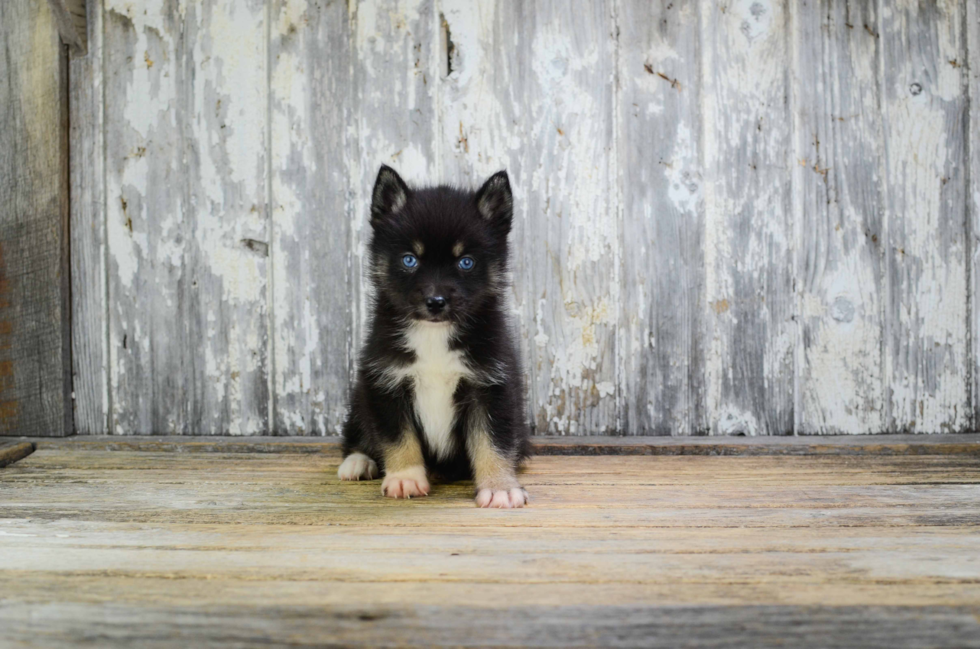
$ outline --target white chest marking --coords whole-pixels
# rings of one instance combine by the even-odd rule
[[[449,340],[452,333],[450,324],[422,323],[413,324],[406,333],[405,346],[416,354],[415,363],[402,369],[398,373],[413,380],[416,411],[429,447],[437,457],[447,458],[453,449],[452,427],[456,416],[453,396],[460,378],[473,376],[463,362],[461,352],[449,350]]]

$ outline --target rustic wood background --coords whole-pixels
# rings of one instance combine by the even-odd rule
[[[103,0],[89,2],[88,55],[71,57],[72,322],[76,430],[81,433],[337,434],[365,320],[364,256],[369,191],[380,163],[393,165],[412,181],[476,184],[498,168],[510,171],[516,194],[514,305],[528,370],[531,418],[539,434],[792,434],[965,431],[974,429],[978,410],[975,288],[980,272],[975,239],[980,211],[980,74],[980,9],[971,0],[672,0],[534,0],[351,0]]]
[[[0,0],[0,435],[60,436],[71,430],[70,337],[67,323],[70,310],[68,273],[68,167],[67,58],[48,2]]]

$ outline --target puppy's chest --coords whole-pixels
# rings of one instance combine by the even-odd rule
[[[412,379],[415,409],[430,448],[437,457],[446,458],[453,452],[452,430],[456,415],[453,397],[460,379],[473,376],[464,363],[462,353],[449,348],[450,330],[448,326],[421,324],[410,329],[406,336],[406,347],[415,353],[415,362],[402,370],[403,376]]]

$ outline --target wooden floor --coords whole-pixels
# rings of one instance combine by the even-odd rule
[[[470,484],[436,485],[426,500],[383,500],[378,481],[340,484],[335,477],[340,453],[330,444],[315,452],[193,452],[107,449],[107,445],[50,444],[0,470],[0,647],[70,647],[351,646],[377,644],[396,646],[729,646],[980,647],[980,443],[884,456],[869,453],[717,457],[708,455],[546,456],[535,458],[522,478],[532,497],[530,508],[511,512],[475,509]]]

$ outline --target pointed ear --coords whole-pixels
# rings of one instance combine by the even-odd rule
[[[476,205],[481,216],[487,221],[493,225],[505,236],[510,230],[513,210],[513,199],[507,171],[500,171],[489,178],[476,194]]]
[[[405,183],[395,170],[383,164],[379,171],[372,194],[371,213],[371,223],[374,227],[381,219],[398,214],[405,205],[411,192]]]

